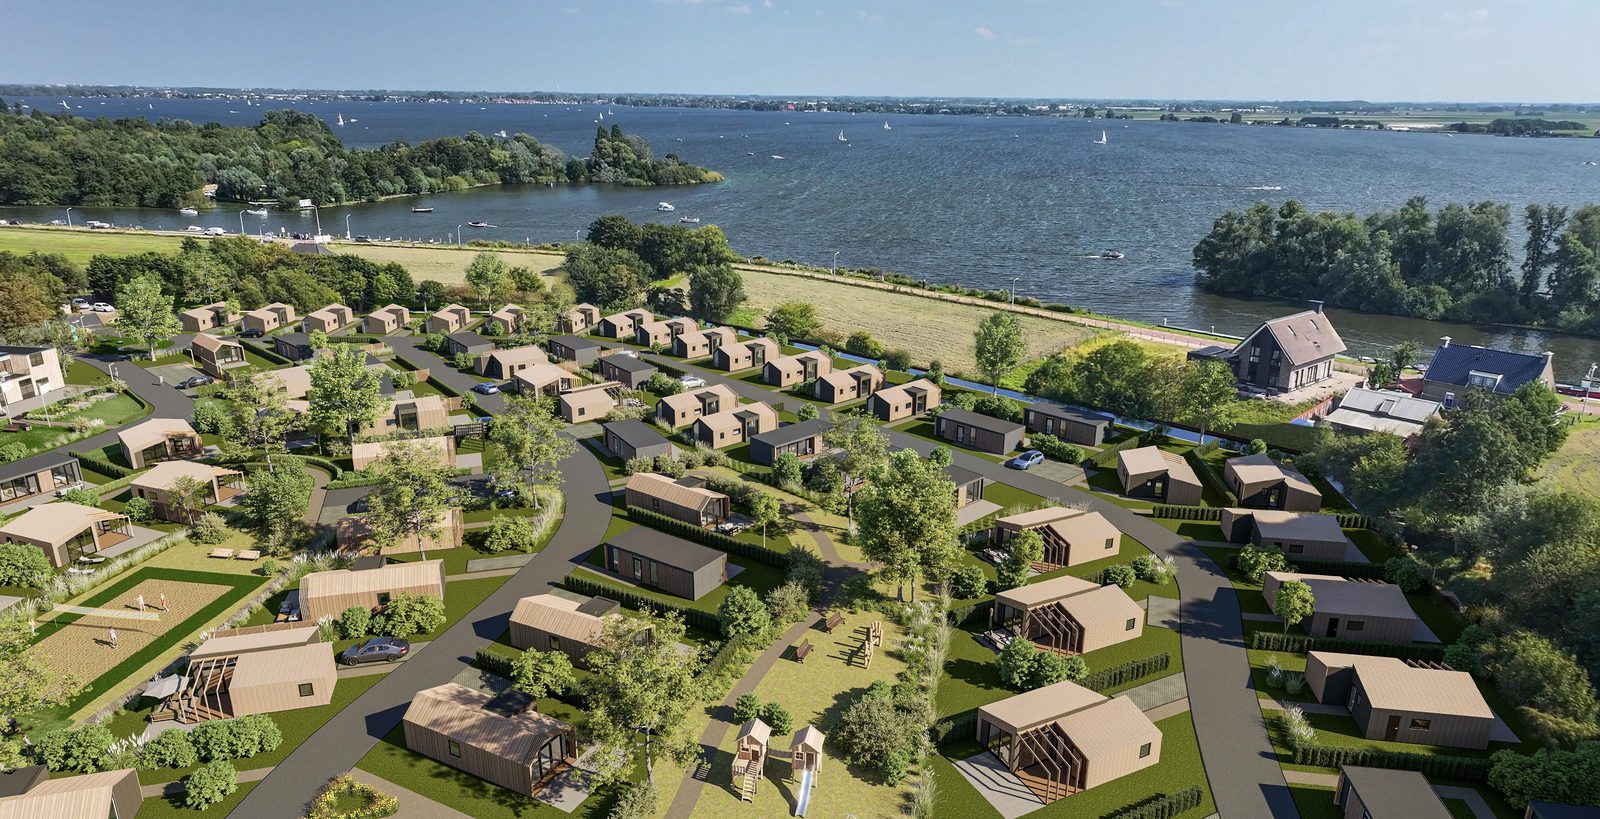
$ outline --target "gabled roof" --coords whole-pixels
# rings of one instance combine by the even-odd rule
[[[1526,384],[1539,381],[1547,364],[1545,355],[1533,355],[1469,345],[1446,344],[1437,349],[1424,376],[1426,381],[1467,387],[1469,374],[1475,372],[1501,376],[1492,391],[1498,394],[1509,395]]]
[[[544,350],[536,346],[529,346],[495,350],[489,353],[488,357],[492,360],[497,361],[503,366],[511,366],[526,363],[544,363],[548,361],[548,357]]]
[[[1018,608],[1031,608],[1060,599],[1087,592],[1101,587],[1096,583],[1069,575],[1062,576],[1035,582],[1000,592],[996,596],[996,600]]]
[[[1107,700],[1104,696],[1070,681],[1064,681],[1028,691],[979,707],[980,716],[986,716],[1015,728],[1025,729],[1055,720]]]
[[[322,665],[331,676],[334,672],[333,644],[318,641],[304,644],[248,653],[239,656],[234,668],[231,689],[235,691],[250,687],[299,682],[306,678],[309,670]]]
[[[1124,749],[1158,741],[1162,738],[1161,732],[1128,696],[1117,696],[1064,716],[1056,722],[1082,754],[1090,759],[1103,758]]]
[[[587,645],[593,645],[603,631],[605,616],[613,616],[610,611],[597,615],[584,610],[589,602],[604,600],[606,598],[589,598],[587,602],[576,600],[566,595],[544,593],[520,598],[510,617],[511,622],[540,630],[564,639],[572,640]],[[606,601],[612,603],[609,609],[616,609],[615,601]]]
[[[723,399],[730,405],[738,403],[738,395],[726,384],[717,383],[709,386],[662,397],[660,401],[676,414],[692,410],[700,406],[702,396],[713,395]]]
[[[666,438],[650,426],[637,419],[627,419],[602,424],[602,428],[635,449],[659,445],[668,442]]]
[[[880,381],[883,377],[881,372],[875,365],[863,364],[855,367],[843,370],[837,370],[819,376],[818,380],[829,383],[836,389],[848,387],[852,385],[858,376],[868,375]]]
[[[541,389],[547,385],[558,382],[565,378],[570,378],[574,375],[557,364],[546,362],[535,364],[516,373],[514,378],[517,382],[528,384],[537,389]]]
[[[1492,719],[1494,715],[1470,673],[1450,669],[1419,667],[1393,657],[1320,652],[1313,652],[1326,666],[1336,668],[1354,668],[1363,690],[1374,709],[1439,713]]]
[[[775,424],[777,420],[777,411],[761,401],[736,406],[721,412],[701,417],[696,422],[713,431],[738,429],[747,417],[752,415],[762,417],[765,423]]]
[[[1309,310],[1266,321],[1234,348],[1234,354],[1241,354],[1258,334],[1266,332],[1271,335],[1289,363],[1296,366],[1344,352],[1346,347],[1326,315],[1320,311]]]
[[[64,501],[60,501],[35,506],[0,527],[0,534],[28,540],[57,544],[77,534],[95,522],[127,517],[115,512]]]
[[[486,709],[494,698],[488,694],[454,683],[448,683],[415,693],[404,716],[405,721],[501,758],[528,765],[534,754],[552,735],[571,731],[571,726],[557,719],[530,711],[510,714],[497,713]]]
[[[1130,475],[1144,475],[1167,472],[1170,477],[1191,484],[1198,483],[1198,478],[1186,460],[1178,455],[1164,451],[1154,445],[1120,451],[1118,455],[1119,462]]]
[[[829,423],[819,418],[784,425],[752,437],[752,443],[756,442],[775,447],[801,440],[817,435],[823,434],[829,427]]]
[[[212,352],[228,346],[243,348],[238,341],[204,333],[194,335],[191,345]]]
[[[131,452],[141,451],[156,443],[164,441],[168,435],[187,435],[191,436],[196,434],[187,420],[176,418],[153,418],[118,433],[119,442]]]
[[[626,485],[626,489],[678,506],[694,509],[704,509],[706,505],[715,500],[728,498],[724,494],[700,487],[681,484],[664,475],[640,472],[630,476]]]
[[[635,329],[646,333],[652,335],[659,333],[666,333],[670,334],[672,326],[669,322],[652,320],[640,322]]]
[[[1325,417],[1330,424],[1369,431],[1378,431],[1408,437],[1421,431],[1426,420],[1438,414],[1442,405],[1438,402],[1415,397],[1409,392],[1390,390],[1374,390],[1358,387],[1352,389],[1341,398],[1336,409]]]
[[[260,380],[273,380],[280,385],[289,399],[298,399],[307,395],[311,387],[310,369],[311,365],[299,365],[263,372],[255,377]]]
[[[114,802],[116,786],[132,777],[134,792],[138,790],[137,769],[125,769],[45,780],[35,785],[25,793],[0,799],[0,819],[66,819],[72,817],[105,817],[116,814]]]
[[[1314,484],[1301,473],[1293,468],[1274,461],[1267,453],[1232,458],[1225,461],[1224,468],[1225,472],[1230,470],[1243,482],[1248,484],[1281,481],[1304,491],[1321,494]]]
[[[891,402],[909,396],[918,392],[938,388],[931,381],[925,378],[920,378],[903,384],[885,387],[876,393],[880,400]]]
[[[719,337],[724,345],[738,343],[738,336],[737,331],[727,327],[713,327],[703,331],[703,335],[709,337],[714,336]]]
[[[948,406],[940,412],[940,417],[948,418],[958,423],[1004,435],[1011,434],[1023,430],[1023,425],[1019,423],[981,414],[955,406]]]
[[[1331,515],[1312,513],[1301,513],[1279,510],[1235,509],[1236,514],[1251,517],[1263,540],[1268,541],[1289,541],[1304,540],[1349,542],[1348,538],[1340,527],[1337,518]]]
[[[246,631],[242,629],[220,632],[200,644],[190,655],[192,659],[241,654],[252,652],[321,642],[316,624],[310,624],[295,628],[254,631]]]
[[[130,485],[147,489],[166,490],[179,478],[188,477],[207,484],[219,477],[242,474],[238,471],[192,461],[163,461],[147,472],[140,475],[133,480]]]
[[[444,584],[444,571],[442,559],[388,564],[378,568],[359,570],[338,569],[307,574],[301,581],[300,592],[302,599],[395,590]]]
[[[340,321],[348,319],[354,315],[350,308],[342,304],[335,303],[307,315],[306,318],[315,318],[322,321]]]

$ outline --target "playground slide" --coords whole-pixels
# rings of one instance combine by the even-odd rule
[[[809,768],[803,771],[799,792],[798,802],[795,813],[796,817],[805,817],[809,806],[809,799],[814,783],[815,769]]]

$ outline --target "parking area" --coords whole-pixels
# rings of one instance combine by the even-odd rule
[[[166,364],[148,368],[151,377],[172,387],[190,377],[203,374],[200,370],[190,364]]]

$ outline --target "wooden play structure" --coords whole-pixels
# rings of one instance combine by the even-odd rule
[[[883,631],[881,621],[875,621],[869,629],[867,634],[863,639],[860,652],[864,659],[865,668],[870,669],[875,652],[875,647],[881,645]]]
[[[742,801],[753,803],[769,750],[770,727],[758,718],[745,723],[739,730],[732,767],[732,779],[739,792]]]
[[[825,738],[824,734],[814,726],[808,725],[794,734],[790,752],[792,768],[792,778],[799,781],[800,785],[797,794],[796,816],[805,817],[809,806],[811,792],[815,785],[822,758],[822,749]]]

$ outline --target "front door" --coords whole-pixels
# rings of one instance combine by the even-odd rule
[[[1332,638],[1337,637],[1337,631],[1339,624],[1339,618],[1335,617],[1330,617],[1328,620],[1325,636]]]
[[[642,580],[643,574],[643,568],[641,559],[635,556],[632,560],[632,571],[635,581]]]
[[[1384,734],[1385,741],[1396,741],[1401,720],[1400,715],[1391,715],[1388,718]]]

